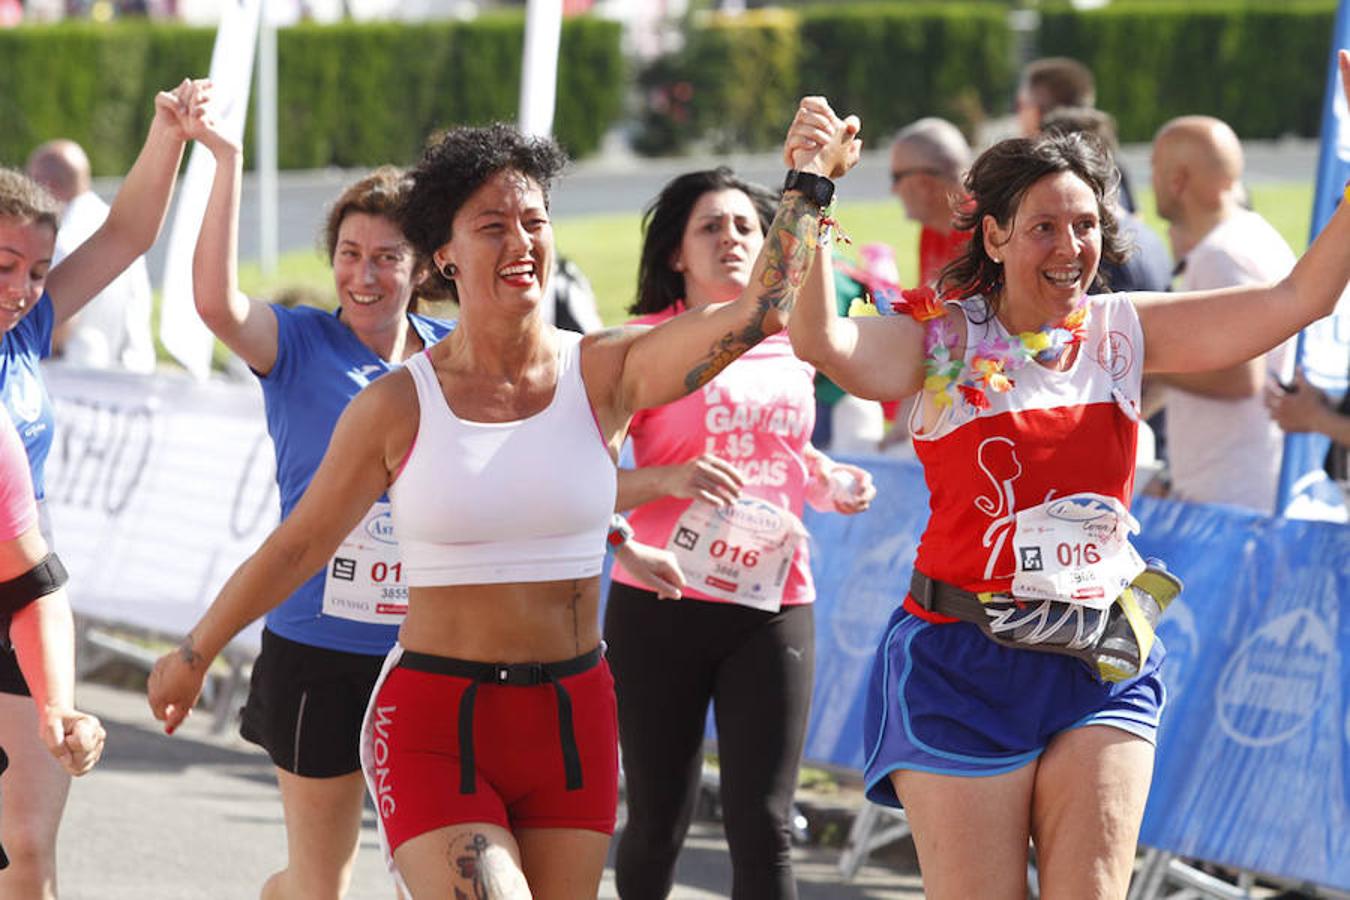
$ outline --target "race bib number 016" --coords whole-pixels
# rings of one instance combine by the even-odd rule
[[[393,528],[390,504],[384,500],[373,505],[361,522],[344,540],[330,561],[326,572],[322,611],[327,615],[345,619],[376,624],[400,625],[407,610],[407,588],[402,576],[402,566]]]
[[[768,611],[777,611],[781,608],[784,588],[797,548],[805,533],[800,521],[791,512],[761,499],[742,497],[730,506],[718,507],[702,502],[694,502],[681,517],[671,535],[667,548],[675,554],[689,586],[702,592],[737,604]]]
[[[1129,535],[1140,532],[1138,523],[1118,499],[1094,493],[1081,493],[1055,499],[1017,513],[1014,546],[1017,564],[1011,592],[1015,598],[1068,601],[1096,609],[1106,609],[1124,589],[1146,566],[1129,542]]]

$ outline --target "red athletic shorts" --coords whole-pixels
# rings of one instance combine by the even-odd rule
[[[395,650],[402,655],[376,689],[368,710],[361,759],[382,825],[389,854],[407,839],[448,825],[483,821],[510,829],[539,827],[584,829],[613,834],[616,818],[618,767],[616,704],[612,676],[600,650],[560,663],[499,666]]]

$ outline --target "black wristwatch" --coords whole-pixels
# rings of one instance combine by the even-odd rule
[[[833,181],[826,177],[794,169],[788,171],[782,191],[798,191],[813,203],[823,209],[829,206],[834,197],[835,185]]]

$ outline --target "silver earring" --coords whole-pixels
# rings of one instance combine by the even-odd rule
[[[438,271],[448,280],[453,280],[457,274],[457,267],[452,263],[447,263]]]

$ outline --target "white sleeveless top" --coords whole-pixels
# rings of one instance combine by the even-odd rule
[[[462,420],[449,409],[427,354],[420,353],[405,363],[415,382],[420,407],[418,432],[405,464],[388,492],[407,583],[412,586],[529,582],[590,577],[600,574],[616,495],[616,467],[603,441],[580,374],[580,334],[558,330],[557,382],[550,405],[531,417],[510,422],[488,423]]]

